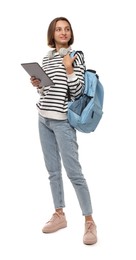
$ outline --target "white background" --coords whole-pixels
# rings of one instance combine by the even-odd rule
[[[135,243],[136,225],[135,199],[136,195],[135,186],[135,175],[136,171],[135,160],[136,149],[135,102],[135,87],[136,52],[135,27],[136,21],[134,1],[130,0],[119,1],[100,0],[75,2],[71,0],[67,1],[58,0],[46,1],[18,1],[13,0],[1,2],[0,11],[0,19],[1,35],[0,46],[1,82],[0,103],[0,151],[1,155],[0,174],[0,256],[2,260],[12,259],[17,260],[32,259],[36,260],[49,259],[76,259],[80,258],[112,260],[119,259],[136,259]],[[51,216],[54,211],[47,174],[45,168],[38,135],[37,112],[35,104],[39,98],[35,90],[30,83],[29,77],[20,64],[22,62],[37,61],[41,64],[43,56],[47,53],[46,34],[49,22],[57,16],[66,16],[70,21],[74,30],[75,40],[73,49],[80,49],[84,52],[87,67],[96,69],[105,90],[104,111],[103,118],[96,132],[89,134],[78,133],[79,153],[84,173],[90,189],[94,213],[93,215],[98,231],[98,243],[93,246],[85,246],[82,242],[84,227],[84,222],[73,187],[69,181],[64,170],[63,171],[66,205],[65,211],[68,223],[67,228],[53,234],[46,235],[41,232],[43,225]]]

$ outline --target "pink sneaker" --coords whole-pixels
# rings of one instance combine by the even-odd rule
[[[85,232],[83,238],[83,243],[87,245],[91,245],[96,243],[97,241],[97,235],[96,226],[94,222],[92,221],[87,221],[85,224]]]
[[[45,225],[42,230],[43,233],[49,233],[54,232],[62,228],[63,228],[67,227],[67,223],[66,218],[64,212],[63,215],[59,214],[56,212],[55,212],[52,217]]]

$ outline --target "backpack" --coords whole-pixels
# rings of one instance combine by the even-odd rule
[[[95,70],[87,69],[85,70],[84,79],[84,86],[82,94],[74,99],[74,101],[70,100],[70,96],[68,94],[68,120],[71,126],[81,132],[86,133],[94,132],[98,125],[102,117],[103,113],[103,112],[104,90],[103,85],[100,83],[98,75],[97,75]],[[74,51],[69,55],[72,57],[76,54],[76,51]],[[78,52],[82,53],[81,51],[77,51]]]

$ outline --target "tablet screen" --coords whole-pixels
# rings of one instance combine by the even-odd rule
[[[36,62],[32,62],[30,63],[23,63],[21,64],[22,66],[30,76],[33,76],[41,80],[40,86],[45,86],[54,85],[54,84],[47,74],[44,71],[40,65]]]

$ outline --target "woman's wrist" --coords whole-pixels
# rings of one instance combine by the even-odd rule
[[[74,72],[73,67],[69,67],[67,68],[66,69],[66,73],[68,74],[72,74]]]

